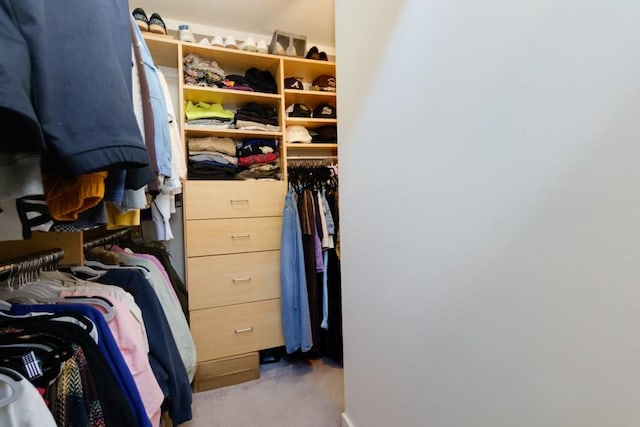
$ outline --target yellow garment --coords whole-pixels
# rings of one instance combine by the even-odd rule
[[[104,196],[105,188],[104,182],[107,176],[107,172],[96,172],[74,177],[65,177],[47,174],[42,174],[45,198],[51,215],[55,220],[64,221],[73,221],[78,219],[78,214],[98,205],[102,200]]]
[[[114,202],[105,202],[107,213],[107,218],[106,229],[111,230],[124,228],[132,226],[140,226],[140,210],[136,209],[121,213]]]
[[[188,120],[207,118],[212,118],[232,120],[235,115],[233,111],[224,109],[222,104],[216,103],[211,104],[204,102],[200,102],[195,104],[191,101],[187,101],[185,108],[185,114]]]

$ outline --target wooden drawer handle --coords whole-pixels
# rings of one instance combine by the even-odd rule
[[[253,327],[249,327],[247,328],[235,329],[235,333],[237,334],[246,332],[250,332],[253,331]]]
[[[239,278],[232,278],[233,283],[242,282],[247,282],[251,281],[251,277],[249,276],[245,277]]]
[[[233,239],[246,238],[250,238],[250,234],[234,234],[230,237]]]
[[[232,204],[236,203],[249,204],[249,200],[247,199],[234,199],[230,200],[231,205]]]

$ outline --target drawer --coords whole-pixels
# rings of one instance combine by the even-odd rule
[[[260,378],[259,359],[259,355],[256,351],[251,353],[244,354],[205,362],[197,365],[193,384],[194,391],[198,392],[217,388],[236,384]]]
[[[282,217],[263,217],[261,218],[223,219],[213,220],[197,220],[185,222],[186,252],[188,257],[264,251],[280,249],[282,225]]]
[[[196,346],[197,358],[199,363],[210,360],[284,345],[284,341],[281,323],[280,299],[269,300],[200,310],[190,311],[191,332]]]
[[[284,200],[286,192],[285,182],[279,181],[267,182],[245,181],[186,181],[184,191],[184,211],[186,220],[198,219],[236,218],[245,217],[274,216],[283,216]]]
[[[280,298],[280,251],[261,252],[188,258],[187,260],[189,299],[189,308],[193,310],[276,298]]]

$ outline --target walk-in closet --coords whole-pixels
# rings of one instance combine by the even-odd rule
[[[1,33],[0,83],[0,123],[3,127],[0,154],[0,424],[4,426],[319,426],[338,426],[344,409],[337,92],[333,3],[242,2],[224,6],[203,2],[108,0],[70,3],[63,8],[46,0],[6,1],[0,4]]]

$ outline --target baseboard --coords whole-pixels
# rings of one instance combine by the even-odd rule
[[[341,427],[355,427],[355,426],[344,412],[341,415]]]

